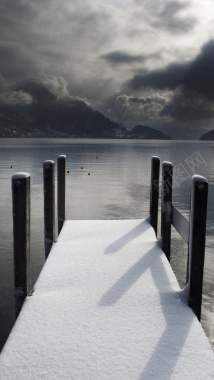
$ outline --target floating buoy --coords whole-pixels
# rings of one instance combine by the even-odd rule
[[[11,167],[12,169],[12,164]]]
[[[95,158],[98,159],[98,156]]]
[[[67,173],[70,173],[70,171],[67,171]]]
[[[83,167],[80,168],[83,169]]]
[[[90,173],[87,174],[90,175]]]

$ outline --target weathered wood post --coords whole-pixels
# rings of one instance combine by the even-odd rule
[[[59,155],[57,159],[57,195],[58,215],[58,234],[59,234],[62,228],[65,218],[65,183],[66,163],[66,156],[64,155]]]
[[[200,321],[201,313],[202,292],[203,282],[203,272],[204,264],[205,248],[206,226],[207,205],[208,191],[208,182],[206,178],[199,176],[194,175],[192,179],[191,201],[190,224],[189,249],[189,292],[188,303],[195,313]]]
[[[167,258],[170,263],[170,257],[171,235],[172,212],[172,185],[173,167],[171,162],[164,161],[162,165],[162,189],[161,212],[161,229],[162,245],[162,249],[166,255]]]
[[[160,162],[160,158],[156,156],[153,156],[151,162],[151,175],[150,196],[150,221],[151,225],[154,229],[157,237],[157,232],[158,212],[159,191],[159,182]]]
[[[46,260],[48,256],[55,239],[55,176],[54,172],[55,166],[54,161],[50,160],[46,160],[43,164],[43,174],[44,196],[44,231],[45,253]]]
[[[14,259],[14,276],[15,298],[15,315],[17,317],[22,307],[25,297],[29,294],[31,290],[30,267],[30,174],[26,173],[17,173],[12,176],[12,190],[13,212],[13,237]]]

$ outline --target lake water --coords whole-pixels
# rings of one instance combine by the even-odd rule
[[[179,175],[173,191],[173,202],[185,216],[189,217],[189,200],[191,177],[194,173],[208,177],[209,185],[208,212],[203,304],[202,309],[202,324],[211,343],[214,348],[214,226],[214,142],[182,141],[132,140],[52,139],[0,139],[0,179],[1,187],[0,210],[0,348],[2,347],[14,323],[13,276],[11,177],[16,172],[22,171],[31,173],[31,246],[32,280],[34,284],[44,263],[44,248],[43,237],[44,233],[43,214],[43,177],[42,166],[44,161],[48,159],[56,161],[58,154],[65,154],[67,158],[66,193],[66,219],[113,219],[144,218],[148,216],[149,210],[149,195],[151,160],[152,155],[158,155],[162,161],[171,161],[176,168],[175,172]],[[181,287],[185,285],[187,250],[187,246],[173,229],[172,234],[172,257],[171,262]]]

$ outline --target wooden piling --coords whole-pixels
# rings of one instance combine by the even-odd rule
[[[44,232],[45,254],[46,260],[48,256],[55,239],[55,173],[54,175],[55,166],[54,161],[50,160],[46,160],[43,164],[43,175],[44,197]]]
[[[162,249],[166,255],[167,258],[170,263],[170,257],[171,235],[172,212],[172,183],[173,167],[171,162],[167,162],[165,161],[162,165],[162,188],[161,211],[161,229],[162,245]]]
[[[12,176],[12,190],[13,212],[13,237],[14,259],[14,276],[15,298],[15,315],[17,317],[22,307],[25,297],[29,294],[31,290],[30,267],[30,174],[26,173],[18,173]]]
[[[58,217],[58,234],[59,234],[62,228],[65,218],[65,188],[66,168],[66,156],[64,155],[59,155],[57,159],[57,197]]]
[[[159,182],[160,162],[160,158],[156,156],[153,156],[151,162],[151,175],[150,196],[150,223],[154,229],[157,237],[157,231],[158,215],[158,211],[159,191]]]
[[[208,190],[208,183],[206,178],[198,176],[193,176],[192,182],[191,201],[190,225],[189,248],[189,292],[188,303],[195,313],[200,321],[201,314],[202,290],[203,284],[203,271],[204,265],[205,247],[206,225],[207,206]]]

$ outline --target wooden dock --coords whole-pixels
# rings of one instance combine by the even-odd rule
[[[168,239],[163,239],[165,231],[162,231],[162,237],[158,242],[155,229],[157,214],[151,204],[149,219],[144,220],[134,219],[130,220],[68,221],[64,222],[57,241],[52,247],[42,271],[31,293],[26,297],[14,327],[0,356],[0,380],[46,379],[117,380],[123,379],[162,380],[195,380],[214,379],[214,354],[200,323],[200,309],[198,305],[201,295],[194,295],[194,289],[201,287],[201,277],[190,285],[195,276],[195,263],[194,252],[198,253],[201,248],[194,246],[193,238],[194,234],[199,235],[195,221],[194,198],[198,196],[197,189],[200,178],[196,177],[193,180],[192,209],[190,223],[178,213],[170,201],[168,192],[162,191],[162,205],[165,197],[167,204],[162,213],[162,226],[164,217],[167,230],[173,223],[189,242],[189,257],[188,285],[181,291],[169,261]],[[202,196],[207,183],[206,179],[201,179],[199,188]],[[151,186],[151,198],[155,199],[158,192],[156,181],[155,187]],[[204,237],[200,236],[203,254]],[[170,167],[167,162],[163,168]],[[190,226],[190,233],[185,232]],[[163,175],[167,175],[164,168]],[[194,313],[188,305],[192,306]]]

